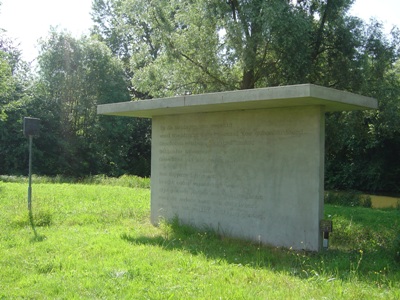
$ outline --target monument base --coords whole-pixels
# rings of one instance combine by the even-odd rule
[[[324,143],[324,110],[320,105],[294,108],[284,108],[161,116],[153,117],[152,130],[152,165],[151,220],[156,225],[160,219],[171,219],[176,216],[184,223],[200,227],[212,228],[222,234],[297,249],[319,250],[321,243],[319,223],[323,213]]]
[[[309,84],[186,96],[108,104],[98,106],[98,114],[152,118],[151,220],[155,225],[162,219],[170,219],[177,217],[184,223],[200,227],[212,228],[223,235],[248,239],[276,246],[317,251],[321,248],[322,236],[319,223],[323,216],[324,169],[324,112],[377,109],[377,101],[372,98]]]

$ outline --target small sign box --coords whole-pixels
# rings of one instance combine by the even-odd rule
[[[320,228],[321,232],[328,233],[332,232],[333,227],[332,222],[331,220],[321,220],[320,223]]]
[[[39,134],[40,120],[41,119],[36,118],[24,117],[23,128],[24,135],[27,137],[30,136],[36,136]]]

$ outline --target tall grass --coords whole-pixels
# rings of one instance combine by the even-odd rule
[[[27,183],[0,182],[0,299],[195,299],[400,299],[400,265],[396,260],[396,238],[400,230],[400,213],[397,209],[385,210],[376,210],[360,207],[347,207],[336,205],[326,205],[325,218],[333,219],[334,231],[331,236],[329,250],[316,253],[271,247],[222,236],[210,229],[199,230],[182,224],[176,219],[154,228],[149,222],[150,190],[116,185],[55,183],[41,183],[37,180],[33,187],[33,215],[29,216],[26,205]]]
[[[73,183],[95,185],[104,185],[119,186],[137,188],[150,188],[150,178],[144,178],[132,175],[123,175],[117,178],[115,177],[110,177],[103,175],[97,175],[89,176],[82,178],[75,178],[63,176],[58,175],[53,177],[47,176],[41,176],[33,174],[32,177],[32,181],[37,184],[38,183]],[[28,177],[24,176],[18,176],[0,175],[0,181],[6,182],[23,183],[28,183]]]

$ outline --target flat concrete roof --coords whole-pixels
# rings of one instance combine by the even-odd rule
[[[300,85],[283,86],[246,90],[241,90],[213,93],[194,95],[190,95],[144,100],[98,105],[97,110],[97,114],[109,115],[150,118],[154,116],[194,113],[259,109],[316,105],[324,106],[326,112],[373,109],[378,109],[378,103],[376,99],[333,89],[310,84],[302,84]]]

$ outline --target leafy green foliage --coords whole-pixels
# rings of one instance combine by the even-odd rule
[[[325,192],[324,202],[328,204],[333,204],[345,206],[352,206],[352,207],[356,206],[369,207],[369,209],[372,205],[371,197],[367,195],[362,195],[362,193],[357,191],[327,191],[329,192]]]
[[[96,113],[96,105],[112,100],[117,101],[125,101],[129,99],[127,92],[123,93],[125,86],[122,70],[115,59],[113,59],[108,49],[102,44],[94,40],[83,38],[79,40],[72,38],[68,33],[60,33],[53,31],[49,39],[42,43],[42,49],[39,57],[41,94],[41,102],[52,106],[55,120],[50,120],[54,130],[53,134],[57,133],[61,138],[57,138],[57,144],[52,147],[57,154],[58,161],[52,164],[60,163],[56,174],[66,174],[78,176],[90,173],[99,169],[98,158],[104,155],[101,148],[99,130],[102,126]],[[50,111],[43,108],[41,111]],[[110,121],[106,120],[106,124]]]
[[[26,106],[30,99],[30,81],[31,77],[29,69],[29,65],[24,62],[20,59],[20,51],[14,45],[13,41],[6,36],[2,30],[0,30],[0,124],[0,173],[4,174],[5,172],[16,173],[21,171],[20,164],[25,162],[24,155],[26,149],[25,146],[23,136],[18,134],[22,131],[22,116],[27,116]]]
[[[6,57],[6,53],[4,51],[0,50],[0,99],[3,99],[8,96],[13,89],[14,88],[14,84],[12,75],[12,71],[10,66],[8,62],[5,58]]]
[[[6,96],[6,104],[1,107],[2,116],[0,120],[1,142],[0,174],[27,174],[27,143],[22,133],[22,121],[24,116],[33,116],[41,119],[41,136],[34,139],[34,172],[40,174],[55,175],[59,174],[77,177],[82,177],[92,174],[105,174],[117,176],[127,173],[149,176],[150,170],[150,124],[148,120],[127,119],[97,115],[96,109],[97,105],[111,102],[130,101],[128,86],[122,65],[119,60],[115,58],[104,44],[94,39],[84,37],[75,40],[69,33],[52,30],[47,41],[42,41],[39,59],[40,70],[38,76],[28,81],[21,81],[17,75],[12,78],[18,85],[12,88],[13,94]]]
[[[330,189],[354,189],[373,192],[400,192],[397,178],[399,178],[398,135],[400,84],[398,67],[400,35],[396,27],[388,37],[383,33],[381,23],[375,20],[368,24],[348,14],[352,1],[348,0],[300,1],[248,1],[232,0],[228,1],[200,0],[187,1],[95,0],[93,8],[93,19],[96,24],[94,31],[125,63],[126,72],[132,80],[132,94],[139,99],[190,93],[198,93],[303,83],[313,83],[374,97],[379,100],[380,110],[376,112],[337,113],[328,115],[326,121],[326,186]]]
[[[346,15],[352,2],[348,0],[336,1],[237,1],[170,1],[156,0],[152,1],[132,0],[96,0],[93,7],[93,19],[96,23],[95,31],[115,52],[126,60],[131,59],[130,71],[132,76],[134,90],[155,97],[182,94],[186,91],[194,93],[239,89],[302,83],[308,82],[350,90],[360,90],[362,83],[364,70],[363,59],[370,57],[371,52],[380,51],[379,56],[385,56],[386,48],[375,47],[369,44],[376,39],[378,45],[382,37],[376,37],[376,32],[363,32],[363,23],[359,19]]]

